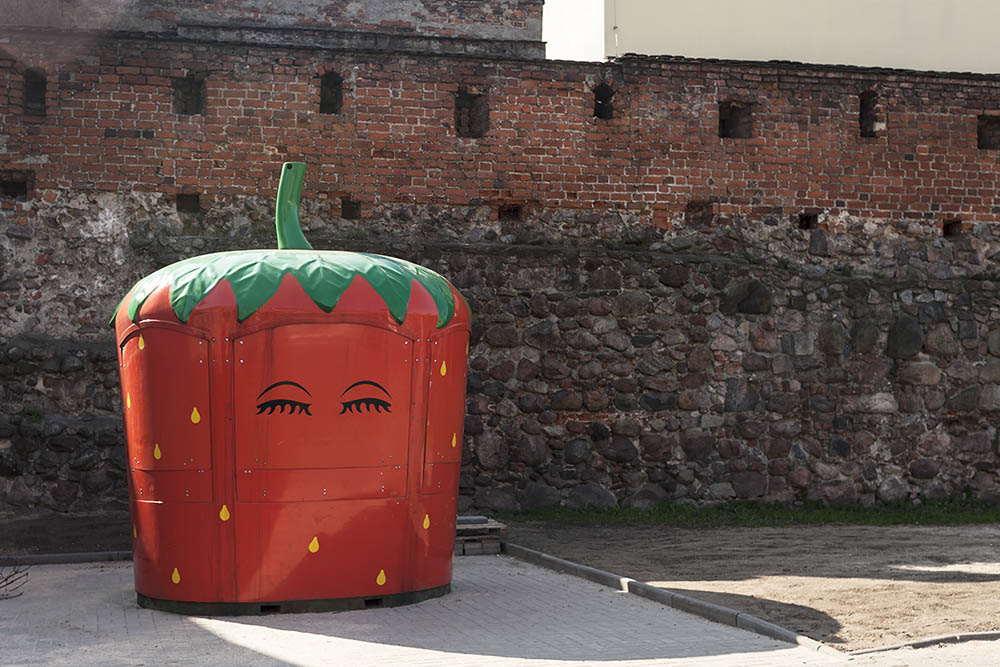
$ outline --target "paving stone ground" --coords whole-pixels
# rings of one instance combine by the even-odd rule
[[[407,607],[336,613],[207,618],[176,615],[139,608],[135,601],[130,563],[35,566],[23,597],[0,602],[0,665],[103,665],[395,665],[572,665],[612,663],[616,665],[819,665],[840,663],[840,659],[718,624],[571,576],[556,573],[506,557],[481,556],[456,559],[452,594]]]
[[[419,667],[462,665],[549,666],[599,665],[630,666],[677,665],[739,667],[842,664],[863,667],[985,666],[998,664],[1000,642],[981,642],[853,657],[827,654],[771,640],[739,629],[713,623],[646,600],[507,557],[480,556],[456,559],[452,594],[406,607],[336,613],[207,618],[168,614],[139,608],[135,600],[130,562],[35,566],[23,597],[0,602],[0,666],[86,666],[221,665],[225,666],[408,665]]]

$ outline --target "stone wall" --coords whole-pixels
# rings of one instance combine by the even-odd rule
[[[867,504],[968,494],[997,499],[1000,396],[1000,313],[996,306],[1000,171],[993,142],[1000,79],[808,66],[630,58],[605,65],[237,44],[219,41],[147,40],[113,34],[95,44],[41,37],[0,46],[0,499],[73,511],[102,506],[126,494],[114,346],[106,318],[132,282],[161,266],[198,253],[273,245],[270,222],[278,167],[285,159],[309,163],[303,217],[315,247],[386,252],[425,264],[454,279],[477,315],[471,354],[461,509],[535,507],[554,502],[645,505],[667,498],[700,501],[739,497],[787,502],[804,499]],[[456,136],[455,99],[486,94],[489,126],[482,138]],[[198,115],[174,111],[175,80],[192,76],[205,83],[205,109]],[[342,105],[337,113],[320,113],[320,79],[330,71],[342,78]],[[28,70],[45,73],[44,114],[24,114]],[[603,81],[614,89],[612,118],[595,117],[593,88]],[[860,113],[861,94],[874,92],[874,105]]]
[[[499,257],[475,257],[455,274],[477,301],[482,336],[473,356],[467,423],[470,464],[462,489],[480,507],[509,509],[554,503],[648,506],[664,499],[724,500],[732,498],[874,504],[965,495],[998,500],[996,413],[1000,408],[1000,321],[996,308],[997,269],[967,272],[926,256],[977,257],[967,244],[945,247],[941,238],[879,239],[871,244],[883,259],[874,273],[843,260],[861,245],[849,236],[828,236],[822,231],[759,231],[760,220],[739,222],[715,238],[680,234],[640,247],[503,251]],[[953,269],[947,278],[926,278]]]
[[[315,247],[382,252],[418,261],[453,278],[475,311],[461,489],[463,510],[597,503],[645,506],[664,499],[718,500],[729,498],[875,503],[964,495],[997,499],[1000,396],[1000,320],[995,233],[947,239],[921,225],[888,225],[877,235],[864,235],[865,222],[845,220],[849,233],[796,229],[774,219],[741,219],[710,231],[656,231],[639,217],[551,210],[525,222],[498,222],[492,207],[385,206],[360,221],[344,220],[331,200],[310,200],[302,211]],[[7,502],[78,510],[124,497],[124,462],[113,339],[102,319],[72,318],[95,307],[108,313],[133,276],[196,253],[272,245],[268,197],[243,198],[215,206],[198,222],[179,216],[164,196],[83,194],[34,204],[35,233],[29,238],[8,237],[4,282],[40,290],[34,303],[8,303],[26,333],[5,334],[0,347],[0,491]],[[105,236],[67,221],[98,210],[131,231],[126,238]],[[32,264],[43,247],[52,256],[48,263]],[[590,234],[572,239],[568,231],[586,228]],[[82,333],[58,336],[60,328]]]

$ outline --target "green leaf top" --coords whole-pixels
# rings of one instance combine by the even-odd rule
[[[361,275],[383,299],[395,321],[402,323],[408,310],[412,281],[416,280],[429,292],[438,309],[438,329],[450,322],[455,312],[455,298],[450,283],[437,273],[407,261],[380,255],[334,251],[314,251],[302,233],[298,213],[301,191],[306,168],[305,164],[289,162],[283,165],[279,182],[275,219],[278,250],[255,250],[227,252],[199,256],[172,264],[140,280],[127,298],[128,318],[134,322],[143,303],[158,288],[168,286],[172,310],[181,322],[187,322],[192,311],[222,279],[228,281],[236,297],[238,321],[244,321],[275,295],[285,275],[293,275],[308,296],[325,312],[331,312],[356,275]],[[125,303],[124,299],[115,310],[111,322]]]
[[[404,260],[380,255],[337,251],[293,250],[249,250],[202,255],[169,265],[140,280],[127,300],[127,316],[134,322],[143,303],[158,288],[168,285],[172,309],[179,320],[186,323],[192,311],[222,279],[228,281],[236,297],[238,321],[243,321],[265,304],[277,291],[285,274],[294,276],[308,296],[325,312],[331,312],[356,275],[361,275],[383,299],[395,321],[402,323],[408,310],[412,281],[416,280],[428,291],[438,308],[438,329],[449,323],[455,314],[455,299],[450,283],[436,272]],[[115,311],[126,305],[124,300]]]

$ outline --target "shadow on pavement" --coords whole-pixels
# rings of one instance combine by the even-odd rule
[[[697,599],[742,611],[766,620],[793,618],[802,623],[807,630],[793,627],[787,628],[828,644],[836,645],[843,642],[837,635],[843,626],[833,617],[817,609],[803,605],[786,603],[759,597],[730,593],[663,586],[655,582],[649,582],[659,587]]]
[[[291,632],[350,642],[366,642],[462,656],[504,657],[521,659],[602,662],[626,660],[684,658],[775,650],[773,642],[699,619],[575,577],[552,573],[514,559],[481,556],[458,559],[451,594],[406,607],[334,614],[306,614],[218,618],[214,624],[249,626],[278,633]],[[703,633],[718,630],[719,640],[706,640]],[[570,586],[582,588],[574,593],[567,593],[567,578]],[[701,636],[693,640],[691,629],[701,630]],[[728,642],[722,636],[734,635]]]
[[[620,592],[550,572],[517,561],[484,556],[459,559],[452,594],[405,607],[334,613],[296,614],[249,617],[190,617],[138,608],[131,584],[131,566],[126,563],[35,566],[31,588],[0,615],[0,664],[24,664],[19,659],[30,658],[30,664],[68,665],[169,664],[311,665],[330,664],[423,664],[450,665],[495,664],[494,658],[602,662],[727,656],[737,664],[765,664],[781,650],[798,651],[794,647],[690,616]],[[577,592],[577,581],[588,586]]]

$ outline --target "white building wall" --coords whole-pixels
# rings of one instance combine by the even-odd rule
[[[605,52],[609,57],[631,53],[761,61],[778,60],[923,70],[1000,73],[1000,0],[605,0]]]

